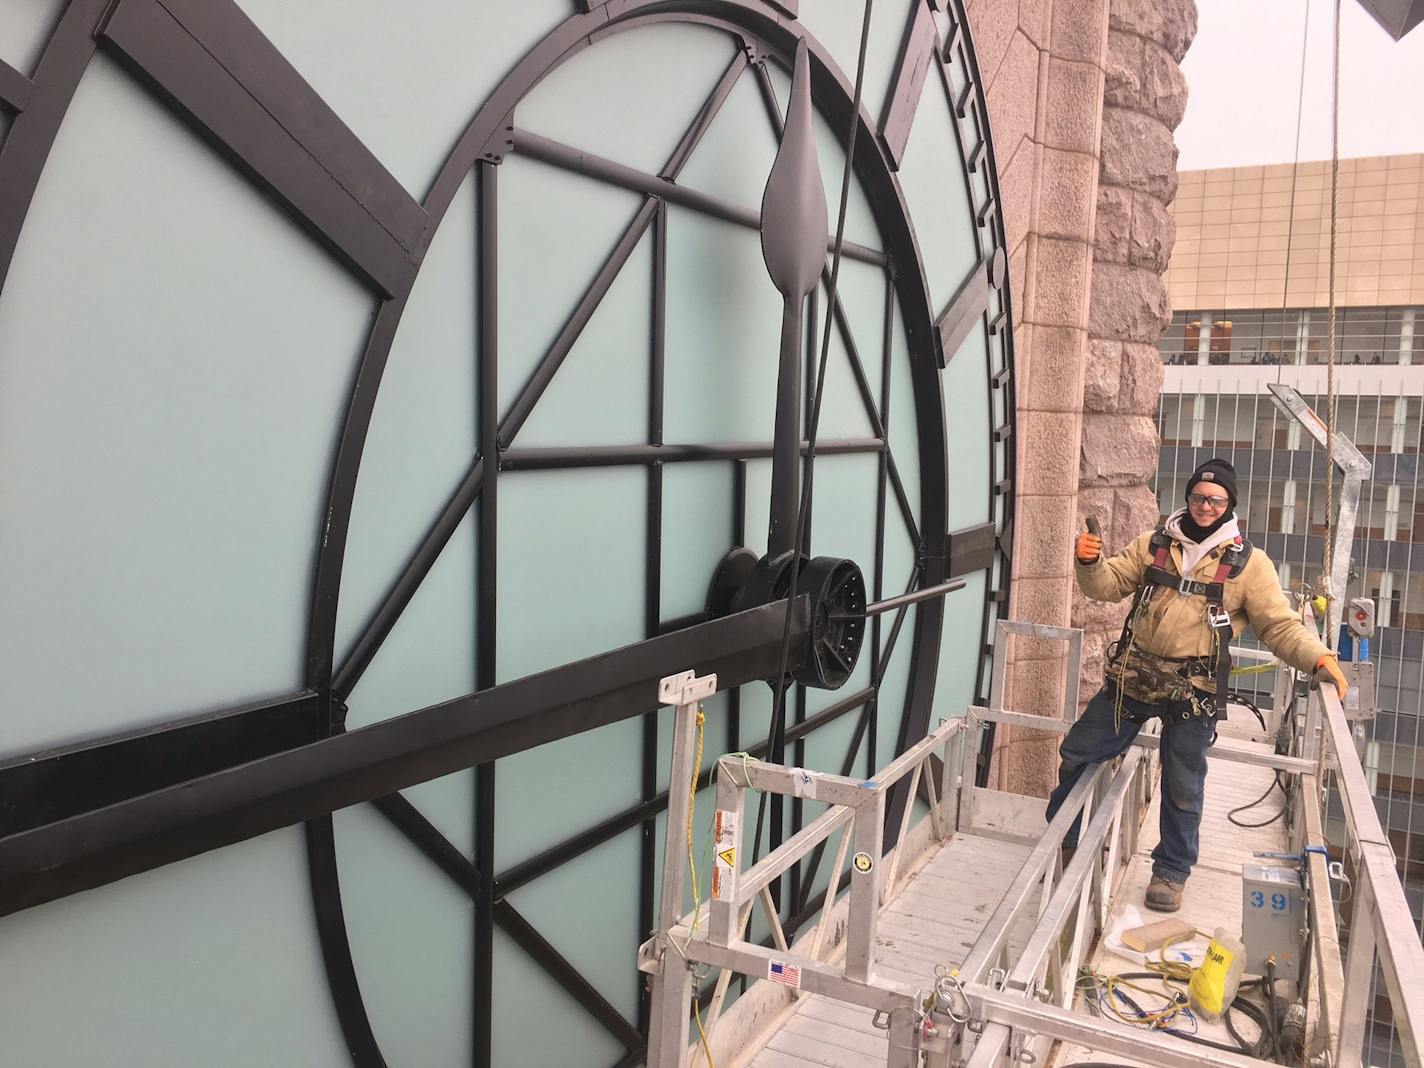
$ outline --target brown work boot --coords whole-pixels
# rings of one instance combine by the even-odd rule
[[[1146,891],[1145,902],[1147,908],[1159,912],[1175,912],[1180,908],[1185,883],[1174,882],[1162,876],[1154,874]]]

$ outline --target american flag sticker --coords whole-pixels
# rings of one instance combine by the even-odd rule
[[[785,962],[773,960],[768,963],[767,978],[771,981],[796,989],[800,989],[801,983],[800,971],[799,967]]]

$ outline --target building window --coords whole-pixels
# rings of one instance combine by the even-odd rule
[[[1280,516],[1280,534],[1295,534],[1297,482],[1291,478],[1284,481],[1283,488],[1282,506]]]
[[[1401,487],[1397,484],[1388,486],[1386,491],[1385,514],[1383,537],[1388,541],[1397,540],[1399,523],[1400,491]]]
[[[1391,572],[1381,573],[1378,587],[1371,591],[1376,603],[1376,626],[1381,627],[1391,626],[1398,607],[1399,596],[1394,589],[1394,578]]]

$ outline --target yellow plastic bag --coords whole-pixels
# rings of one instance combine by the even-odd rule
[[[1217,928],[1211,940],[1202,966],[1193,971],[1189,984],[1189,999],[1192,1010],[1212,1019],[1219,1018],[1235,997],[1245,964],[1245,948],[1241,941],[1221,928]]]

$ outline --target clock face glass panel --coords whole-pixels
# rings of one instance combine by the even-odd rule
[[[89,64],[46,167],[0,302],[0,419],[0,461],[24,511],[22,558],[0,568],[33,624],[0,661],[23,695],[12,755],[300,689],[311,565],[338,430],[378,300],[141,84],[101,52]],[[733,546],[766,552],[781,299],[766,276],[757,229],[670,201],[638,237],[507,450],[496,479],[495,551],[481,545],[477,506],[462,519],[346,699],[348,731],[648,638],[702,613],[711,576]],[[491,1006],[491,1063],[614,1064],[628,1051],[528,946],[531,929],[636,1030],[643,977],[631,966],[664,862],[662,814],[571,852],[570,840],[669,789],[669,715],[600,727],[496,762],[491,806],[477,803],[474,773],[465,771],[402,791],[419,815],[468,858],[488,820],[496,879],[514,876],[493,926],[493,986],[481,989],[473,963],[480,919],[471,897],[370,804],[333,815],[343,922],[369,1025],[389,1064],[469,1062],[473,1005]],[[314,927],[302,830],[290,828],[0,920],[3,1010],[35,1021],[33,1052],[76,1064],[100,1058],[120,1034],[158,1063],[348,1063]],[[481,337],[494,339],[497,415],[507,416],[648,196],[516,151],[484,166],[492,193],[467,173],[433,231],[396,327],[362,449],[341,573],[334,658],[339,667],[480,449]],[[923,285],[936,315],[995,246],[975,214],[993,190],[963,162],[975,119],[955,117],[965,63],[929,74],[896,178],[920,251],[918,265],[841,261],[824,389],[808,550],[857,562],[873,599],[898,595],[915,580],[929,494],[942,496],[948,531],[1007,520],[1008,444],[995,438],[1012,400],[990,377],[1007,366],[1006,337],[979,321],[936,377],[914,376],[912,334],[897,285]],[[344,64],[313,13],[253,2],[247,13],[417,199],[426,194],[443,154],[507,72],[567,11],[428,16],[419,67],[460,72],[448,98],[409,100],[431,75]],[[608,34],[556,62],[513,110],[516,128],[645,174],[658,174],[743,50],[727,26],[670,18]],[[1006,561],[997,554],[949,597],[928,649],[914,607],[869,626],[865,652],[841,690],[789,689],[789,726],[876,692],[786,747],[787,763],[867,775],[894,757],[916,657],[937,655],[933,718],[957,715],[980,696],[984,642]],[[756,214],[791,89],[785,56],[770,57],[763,78],[743,62],[676,182]],[[757,682],[707,701],[703,762],[767,741],[773,691]],[[864,111],[879,116],[896,75],[909,5],[880,4],[870,33]],[[807,3],[800,22],[849,78],[854,75],[860,12]],[[847,205],[846,239],[878,253],[887,245],[864,180],[854,180]],[[718,458],[576,463],[579,450],[634,451],[653,442],[720,449]],[[804,429],[829,302],[824,283],[809,300],[803,334]],[[818,111],[815,143],[834,228],[845,140]],[[761,853],[818,815],[822,805],[786,803],[762,832]],[[53,650],[78,619],[84,669],[55,688]],[[829,859],[785,890],[784,921],[825,891]],[[375,15],[360,5],[345,16],[354,56],[377,48]],[[711,790],[699,793],[694,854],[705,879]],[[948,458],[919,432],[927,406],[943,424]],[[482,616],[478,595],[492,556],[494,611]],[[60,300],[78,271],[84,296],[78,313]],[[519,873],[560,850],[569,854],[527,880]],[[425,108],[444,122],[439,138],[414,119]],[[78,1003],[94,1031],[63,1026]],[[480,72],[459,64],[460,49],[480,49]],[[96,171],[111,194],[92,196]]]

